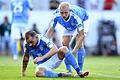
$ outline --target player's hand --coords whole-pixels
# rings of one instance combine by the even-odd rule
[[[25,77],[26,76],[26,72],[22,72],[22,77]]]
[[[35,65],[36,63],[43,60],[43,57],[36,57],[34,60]]]

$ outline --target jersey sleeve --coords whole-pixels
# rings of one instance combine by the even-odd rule
[[[70,5],[70,10],[81,18],[82,21],[84,21],[88,19],[88,12],[83,8],[78,6],[72,5]]]
[[[31,0],[27,0],[27,5],[29,8],[33,8],[33,6]]]
[[[45,43],[45,45],[51,49],[52,48],[54,44],[45,36],[42,36],[41,40]]]
[[[79,17],[75,15],[76,22],[77,30],[78,32],[82,30],[83,28],[84,30],[83,26],[82,21]]]
[[[88,13],[84,8],[84,16],[83,21],[86,21],[89,17]]]

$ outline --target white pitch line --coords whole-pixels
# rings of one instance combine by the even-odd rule
[[[103,77],[112,78],[120,78],[120,76],[111,75],[107,74],[95,73],[90,72],[90,74],[91,74]],[[64,69],[58,69],[56,70],[63,71],[64,71]]]
[[[120,78],[120,76],[111,75],[107,74],[95,73],[89,73],[92,74],[103,77],[114,78]]]

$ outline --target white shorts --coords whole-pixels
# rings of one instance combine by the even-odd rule
[[[50,59],[45,62],[41,64],[37,65],[35,72],[39,71],[40,66],[41,68],[45,68],[46,70],[51,71],[54,69],[58,68],[60,65],[62,61],[62,59],[61,61],[58,57],[58,54],[54,54],[56,55],[53,55]]]
[[[64,30],[63,36],[76,36],[78,34],[77,30],[72,31]],[[87,36],[87,31],[84,31],[84,36]]]
[[[83,28],[81,27],[72,31],[70,31],[64,28],[63,32],[63,36],[73,36],[78,34],[78,31],[81,31]],[[80,30],[78,30],[78,29],[79,29]]]
[[[25,32],[26,32],[31,29],[30,28],[28,25],[29,24],[21,23],[13,23],[11,29],[11,38],[14,39],[20,39],[21,37],[21,33],[23,38],[25,36]]]
[[[63,36],[69,36],[73,35],[76,30],[70,31],[69,31],[65,29],[63,31]]]

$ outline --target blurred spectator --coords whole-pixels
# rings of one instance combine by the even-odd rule
[[[103,0],[85,0],[85,6],[87,10],[102,10],[103,4]]]
[[[35,22],[32,26],[32,30],[39,34],[40,32],[38,29],[37,24]]]
[[[10,48],[10,40],[11,28],[11,24],[10,24],[7,16],[5,16],[4,19],[3,23],[0,25],[0,39],[1,43],[0,41],[1,45],[1,47],[0,45],[2,52],[3,53],[7,53],[7,55]]]
[[[49,5],[49,9],[53,10],[57,9],[60,3],[58,0],[50,0]]]
[[[113,5],[117,5],[117,2],[114,0],[104,0],[104,5],[103,9],[106,10],[112,10],[113,9]]]
[[[78,6],[83,7],[81,8],[85,8],[85,4],[86,0],[77,0]]]

